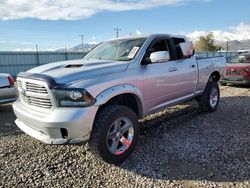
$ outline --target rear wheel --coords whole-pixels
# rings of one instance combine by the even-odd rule
[[[201,96],[198,97],[198,101],[199,105],[202,110],[203,111],[208,112],[212,112],[216,110],[218,106],[220,98],[220,92],[219,90],[218,83],[214,81],[209,81],[204,92]]]
[[[138,120],[136,114],[130,109],[128,107],[116,105],[110,105],[101,110],[98,114],[96,118],[91,137],[90,142],[90,150],[96,157],[100,158],[109,163],[117,164],[123,161],[131,154],[135,147],[138,140],[139,135],[139,131]]]

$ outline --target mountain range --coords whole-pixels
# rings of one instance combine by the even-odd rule
[[[71,48],[67,49],[67,51],[82,51],[87,52],[93,48],[93,47],[97,45],[95,44],[89,44],[85,43],[85,45],[84,43],[82,47],[82,44],[77,45]],[[59,49],[55,50],[57,51],[65,51],[65,49],[63,48]]]
[[[228,41],[228,49],[229,51],[246,50],[250,50],[250,39],[246,40],[240,40],[242,41],[234,40]],[[82,51],[87,52],[95,46],[97,44],[87,44],[87,43],[83,45],[83,47],[82,48],[82,44],[77,45],[71,48],[67,49],[67,51]],[[225,41],[215,41],[215,44],[222,47],[222,48],[226,50],[227,48],[227,42]],[[65,51],[65,49],[59,49],[55,51]]]
[[[246,49],[250,50],[250,39],[246,40],[240,40],[242,41],[234,40],[228,41],[228,50],[231,51],[244,50],[248,50]],[[215,44],[222,47],[222,48],[226,50],[227,48],[227,42],[223,41],[215,41]]]

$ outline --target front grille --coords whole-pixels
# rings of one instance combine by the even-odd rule
[[[28,97],[29,103],[31,105],[43,108],[48,108],[49,110],[52,106],[50,99],[46,99],[34,97]]]
[[[41,93],[48,94],[48,93],[45,87],[37,84],[26,82],[26,85],[27,91],[37,93]]]
[[[17,83],[18,88],[22,89],[22,81],[18,80]]]
[[[20,97],[24,103],[40,108],[50,109],[52,108],[52,104],[50,99],[49,94],[45,86],[35,83],[27,81],[18,80],[17,83],[18,88],[20,96]]]
[[[236,70],[232,71],[233,70],[227,70],[226,73],[226,75],[240,75],[241,73],[241,71],[240,70]]]

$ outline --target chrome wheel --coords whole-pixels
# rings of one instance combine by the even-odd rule
[[[210,95],[210,100],[209,101],[212,108],[216,106],[218,102],[219,96],[219,94],[217,88],[213,87],[211,90]]]
[[[125,117],[122,117],[115,120],[110,127],[108,131],[106,142],[108,148],[111,153],[116,155],[120,155],[124,153],[130,146],[132,142],[134,135],[134,131],[133,124],[131,120]]]

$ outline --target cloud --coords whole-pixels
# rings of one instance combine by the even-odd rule
[[[92,41],[87,44],[92,44],[95,45],[99,43],[96,41]]]
[[[59,48],[48,48],[44,51],[55,51]]]
[[[202,31],[204,30],[197,31],[187,34],[187,35],[190,39],[191,40],[195,42],[196,41],[197,41],[200,36],[204,36],[208,34],[209,32],[213,32],[215,39],[216,40],[220,41],[235,40],[245,40],[250,39],[250,24],[246,24],[242,22],[240,24],[236,26],[232,26],[226,29],[225,31],[220,30]]]
[[[136,35],[142,35],[142,32],[140,30],[136,30]]]
[[[16,49],[12,50],[13,51],[36,51],[36,48],[14,48]],[[46,48],[44,49],[38,49],[41,51],[55,51],[60,48]]]
[[[97,36],[92,36],[91,39],[91,41],[87,43],[90,44],[95,45],[99,44],[98,39],[101,37]]]
[[[206,2],[210,0],[90,0],[92,1],[86,0],[36,0],[32,1],[28,0],[0,0],[0,19],[5,20],[19,19],[30,18],[35,18],[45,20],[71,20],[82,19],[87,18],[96,14],[100,12],[107,11],[118,11],[139,10],[152,8],[161,6],[174,5],[182,5],[192,1],[201,1]]]
[[[17,48],[12,51],[36,51],[36,48]]]
[[[21,42],[21,45],[29,45],[34,44],[32,42],[28,42],[24,41],[25,42]]]

